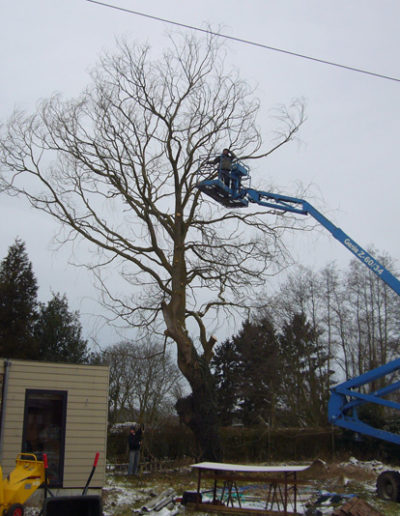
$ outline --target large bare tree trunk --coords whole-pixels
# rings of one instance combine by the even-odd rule
[[[179,399],[176,405],[176,409],[180,418],[192,431],[201,450],[201,460],[218,461],[222,461],[222,451],[220,442],[219,427],[213,380],[209,371],[205,371],[205,375],[202,382],[195,387],[192,387],[192,392],[189,396]]]
[[[198,353],[189,335],[185,325],[186,291],[184,287],[187,283],[183,245],[176,245],[174,256],[174,270],[172,282],[173,288],[170,303],[163,303],[163,315],[167,327],[166,334],[176,342],[178,354],[178,366],[190,385],[192,391],[190,395],[177,401],[176,407],[179,417],[193,432],[197,443],[201,451],[201,458],[213,461],[218,461],[222,459],[214,384],[209,365],[212,355],[212,348],[216,340],[212,337],[202,340],[202,355]],[[206,334],[204,327],[201,333]]]

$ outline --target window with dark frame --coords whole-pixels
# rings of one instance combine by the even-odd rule
[[[38,459],[42,459],[43,453],[47,453],[48,463],[48,471],[49,485],[55,487],[62,487],[63,480],[65,438],[67,395],[67,391],[42,390],[26,389],[22,448],[22,452],[31,453],[35,454]]]

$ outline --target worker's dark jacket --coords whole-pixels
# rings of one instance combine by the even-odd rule
[[[232,166],[232,161],[235,157],[232,152],[230,155],[228,155],[222,154],[213,160],[212,163],[215,164],[219,163],[219,169],[222,170],[231,170]]]
[[[232,166],[232,158],[229,156],[222,155],[220,158],[220,169],[223,170],[231,170]]]
[[[141,439],[141,432],[140,430],[136,432],[135,433],[134,435],[130,434],[129,433],[128,439],[128,443],[130,451],[131,450],[138,450],[140,449]]]

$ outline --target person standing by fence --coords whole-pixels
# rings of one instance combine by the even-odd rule
[[[140,454],[140,450],[142,438],[142,428],[138,425],[136,427],[131,425],[130,432],[128,438],[129,456],[128,475],[136,475],[138,471],[139,466]]]

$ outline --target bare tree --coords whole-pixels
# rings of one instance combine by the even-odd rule
[[[172,405],[182,393],[182,384],[179,370],[172,360],[171,353],[164,351],[162,345],[147,340],[139,343],[129,342],[122,342],[105,349],[101,354],[101,360],[108,364],[110,369],[109,412],[109,423],[112,424],[126,420],[135,421],[154,427],[158,424],[160,418],[167,413]]]
[[[333,263],[316,273],[308,268],[300,266],[282,282],[276,295],[262,302],[272,314],[276,323],[279,328],[296,312],[305,314],[311,323],[314,331],[318,363],[324,365],[318,372],[320,378],[325,380],[325,384],[318,385],[318,389],[327,401],[329,394],[329,389],[332,383],[360,375],[398,357],[400,344],[399,330],[400,303],[398,297],[385,283],[358,260],[350,260],[348,270],[339,271]],[[388,270],[396,271],[395,262],[387,255],[379,255],[376,250],[370,250]],[[374,391],[384,386],[388,382],[381,377],[362,389]],[[336,378],[332,378],[332,373],[336,373]]]
[[[348,360],[352,365],[351,376],[356,376],[396,358],[399,350],[399,328],[400,305],[398,297],[383,281],[356,260],[352,260],[346,277],[347,297],[347,309],[353,316],[351,323],[348,328],[348,345],[346,350],[353,359]],[[378,256],[379,261],[389,270],[396,270],[394,261],[387,255]],[[380,387],[381,380],[371,386],[372,391]],[[377,250],[372,250],[373,254],[378,255]]]
[[[264,148],[256,120],[259,104],[252,89],[232,70],[225,70],[223,50],[212,36],[201,40],[178,35],[170,37],[170,45],[159,60],[152,56],[150,48],[120,42],[115,55],[104,55],[93,75],[93,84],[78,99],[67,101],[55,96],[41,103],[36,113],[30,116],[17,111],[3,128],[0,144],[0,161],[7,170],[3,175],[3,188],[26,197],[34,207],[49,213],[64,226],[63,241],[83,237],[98,249],[98,262],[91,264],[116,316],[136,328],[154,326],[161,321],[166,336],[176,343],[179,368],[190,384],[193,393],[177,405],[178,412],[195,433],[205,457],[216,458],[220,455],[216,415],[209,365],[215,340],[208,328],[224,309],[227,317],[236,308],[244,309],[255,288],[263,284],[272,264],[282,262],[283,249],[278,236],[294,222],[282,217],[268,224],[264,213],[256,210],[228,211],[203,198],[196,187],[201,175],[200,154],[213,154],[228,145],[239,156],[254,159],[266,156],[293,138],[304,120],[303,106],[299,103],[280,111],[276,140],[269,149]],[[114,292],[101,274],[102,267],[111,263],[129,284],[129,296]]]

